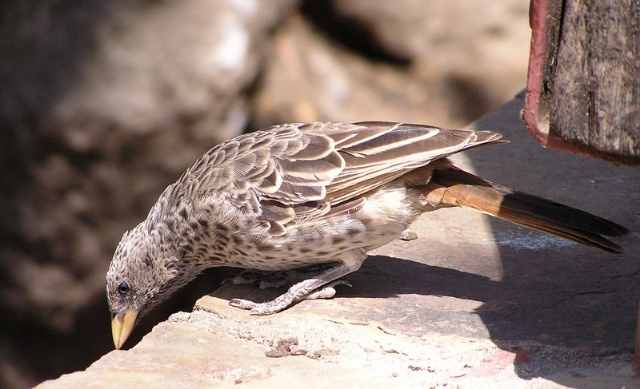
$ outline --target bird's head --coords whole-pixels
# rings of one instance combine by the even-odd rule
[[[108,302],[112,318],[112,333],[115,347],[119,350],[133,330],[138,320],[178,288],[177,281],[181,278],[175,249],[171,245],[167,244],[167,240],[159,230],[149,228],[144,222],[124,235],[115,252],[106,277],[106,289]]]

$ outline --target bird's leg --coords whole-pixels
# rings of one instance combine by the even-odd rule
[[[275,313],[283,310],[295,303],[307,299],[330,298],[335,295],[335,291],[334,286],[342,284],[351,286],[348,282],[342,280],[331,282],[358,269],[342,263],[333,266],[321,273],[313,277],[297,283],[289,288],[287,292],[268,302],[258,303],[247,300],[239,299],[234,299],[230,300],[230,305],[240,308],[250,310],[252,315],[266,315]],[[321,288],[324,284],[327,287]]]
[[[351,287],[353,285],[349,281],[345,280],[335,280],[317,289],[309,294],[304,299],[308,300],[319,299],[329,299],[334,297],[336,293],[335,286],[339,285],[343,285]]]

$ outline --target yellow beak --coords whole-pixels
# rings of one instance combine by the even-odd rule
[[[112,333],[114,344],[116,349],[120,349],[132,332],[135,326],[136,321],[139,311],[133,310],[128,310],[123,315],[119,313],[113,318],[112,323]]]

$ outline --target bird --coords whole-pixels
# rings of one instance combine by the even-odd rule
[[[326,265],[319,273],[297,283],[273,300],[259,303],[240,299],[230,299],[230,304],[263,316],[279,312],[319,291],[359,268],[370,251],[399,238],[421,214],[447,207],[465,207],[524,226],[613,253],[622,253],[622,248],[605,237],[622,237],[629,232],[625,227],[589,213],[496,184],[456,167],[447,156],[479,146],[506,143],[499,133],[483,130],[447,129],[426,125],[388,122],[367,122],[347,123],[317,122],[284,124],[241,135],[215,146],[194,162],[179,179],[164,190],[144,221],[125,233],[115,251],[106,276],[106,289],[115,348],[120,349],[130,335],[140,318],[207,268],[224,266],[271,272]]]

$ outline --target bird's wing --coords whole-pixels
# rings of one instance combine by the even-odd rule
[[[258,214],[266,221],[283,224],[297,217],[323,214],[332,209],[350,208],[346,204],[356,205],[358,196],[387,183],[411,170],[448,155],[478,145],[499,142],[501,134],[485,131],[449,130],[421,125],[378,122],[364,122],[355,124],[329,123],[286,124],[234,138],[213,148],[192,165],[176,184],[189,197],[205,198],[209,196],[221,196],[246,212]]]
[[[434,160],[445,157],[459,151],[484,144],[500,142],[501,134],[486,131],[450,130],[431,126],[399,123],[375,122],[361,122],[348,125],[333,126],[330,122],[318,131],[334,139],[338,153],[345,162],[345,167],[327,188],[327,198],[334,203],[339,203],[362,194],[387,183],[415,168],[423,166]]]

